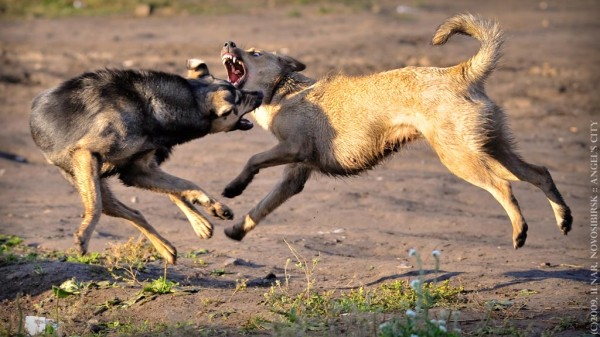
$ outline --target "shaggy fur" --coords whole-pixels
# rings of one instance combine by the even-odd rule
[[[49,162],[59,167],[65,178],[75,186],[80,194],[84,205],[84,219],[74,236],[76,247],[81,254],[85,254],[93,231],[102,213],[127,220],[144,234],[168,262],[176,263],[176,249],[151,226],[138,211],[130,208],[115,198],[109,188],[107,178],[116,174],[124,184],[167,194],[189,219],[197,235],[208,239],[212,234],[212,225],[192,204],[197,203],[203,206],[209,214],[222,219],[233,219],[233,214],[228,207],[216,201],[193,183],[170,175],[160,170],[159,166],[169,155],[174,146],[211,133],[251,128],[252,124],[241,117],[260,105],[263,95],[259,92],[249,92],[236,89],[229,82],[212,78],[205,64],[188,62],[188,69],[197,78],[192,80],[161,72],[128,70],[103,70],[85,73],[39,95],[33,100],[30,121],[32,137]]]
[[[485,94],[484,83],[498,63],[503,37],[497,23],[469,14],[460,14],[446,20],[437,30],[432,43],[440,46],[456,33],[472,36],[482,42],[478,53],[465,62],[448,68],[422,67],[408,67],[360,77],[333,76],[317,81],[300,74],[305,66],[295,59],[256,49],[242,50],[232,42],[226,42],[221,54],[230,81],[239,88],[262,91],[265,96],[262,106],[253,113],[257,123],[274,134],[280,142],[274,148],[251,157],[240,174],[224,189],[223,196],[231,197],[239,196],[260,170],[275,165],[287,165],[280,183],[238,223],[224,232],[231,238],[239,241],[272,211],[292,196],[300,192],[313,171],[336,176],[354,175],[372,167],[413,140],[424,138],[432,147],[446,167],[457,176],[490,192],[506,211],[512,223],[514,249],[524,246],[527,234],[527,226],[511,189],[510,181],[526,181],[541,189],[546,195],[554,211],[559,228],[566,234],[571,228],[572,216],[546,168],[527,163],[517,154],[502,110]]]

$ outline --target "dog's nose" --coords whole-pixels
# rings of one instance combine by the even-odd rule
[[[232,41],[228,41],[224,44],[224,48],[227,49],[231,49],[236,48],[236,44]]]

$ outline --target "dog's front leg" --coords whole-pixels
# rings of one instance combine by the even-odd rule
[[[262,200],[246,215],[242,221],[231,227],[225,229],[225,234],[230,238],[239,241],[263,219],[270,213],[294,195],[301,192],[313,169],[304,164],[299,163],[297,164],[291,164],[286,166],[281,180],[269,194]]]
[[[286,143],[279,143],[276,146],[269,150],[252,156],[248,161],[240,174],[226,186],[222,194],[224,196],[228,198],[233,198],[240,195],[251,182],[260,169],[296,162],[299,160],[298,152]]]
[[[175,205],[179,207],[186,217],[192,226],[196,234],[201,238],[206,239],[211,237],[213,233],[213,225],[200,213],[196,209],[193,204],[188,201],[180,196],[176,195],[169,194],[169,198]]]
[[[163,171],[155,165],[149,165],[141,162],[128,171],[121,173],[120,178],[125,184],[175,196],[186,200],[191,203],[196,203],[202,206],[213,216],[221,219],[228,220],[233,219],[233,212],[225,205],[217,201],[193,183],[186,180],[171,175]]]

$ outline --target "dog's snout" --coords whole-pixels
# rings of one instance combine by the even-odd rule
[[[224,45],[224,49],[232,49],[236,48],[236,44],[232,41],[227,41]]]

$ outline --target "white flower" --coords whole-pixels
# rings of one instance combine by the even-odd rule
[[[430,322],[435,325],[438,325],[438,321],[434,319],[431,319]]]
[[[443,325],[439,325],[438,328],[440,331],[445,332],[447,331],[446,327]]]
[[[442,253],[438,250],[433,250],[432,252],[432,256],[436,258],[438,258],[441,254]]]
[[[391,323],[388,321],[389,322],[385,322],[379,325],[379,329],[381,330],[388,327],[388,325],[389,327]]]
[[[416,289],[420,286],[421,282],[420,280],[416,279],[412,281],[411,282],[410,284],[411,288]]]
[[[411,334],[411,336],[409,337],[419,337],[419,336],[415,334]]]
[[[412,318],[416,317],[417,313],[416,315],[416,312],[410,309],[409,308],[406,312],[406,315],[410,317],[414,317]]]
[[[444,326],[446,325],[446,321],[442,319],[438,320],[437,322],[440,326]]]
[[[408,255],[411,257],[415,256],[416,254],[416,250],[412,248],[408,251]]]

